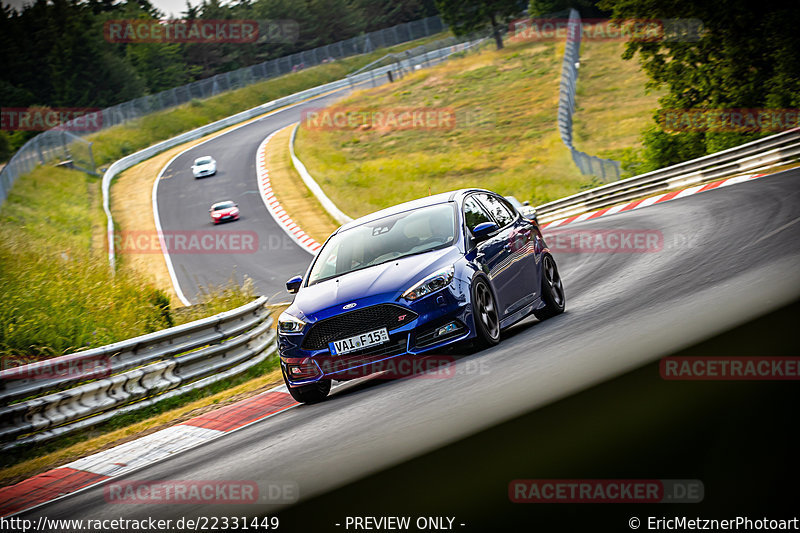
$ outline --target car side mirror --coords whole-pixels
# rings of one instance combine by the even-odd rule
[[[297,293],[303,280],[301,276],[295,276],[291,278],[286,282],[286,288],[289,293],[293,294]]]
[[[491,234],[495,232],[498,228],[497,224],[493,222],[485,222],[477,225],[472,231],[475,238],[480,241],[487,239]]]

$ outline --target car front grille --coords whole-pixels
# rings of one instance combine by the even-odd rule
[[[348,312],[337,316],[322,320],[314,324],[306,335],[301,346],[303,350],[316,350],[327,349],[330,342],[377,330],[385,327],[389,331],[399,328],[415,320],[418,315],[406,308],[395,304],[380,304]]]

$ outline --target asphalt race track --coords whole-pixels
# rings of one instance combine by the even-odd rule
[[[659,250],[637,254],[585,249],[575,253],[555,253],[567,293],[567,313],[542,323],[531,318],[507,332],[499,346],[479,352],[458,355],[455,374],[446,379],[361,380],[339,387],[326,402],[288,411],[127,476],[124,480],[279,480],[296,483],[304,501],[529,414],[556,401],[655,362],[660,358],[796,301],[800,293],[800,170],[790,170],[768,177],[566,227],[564,231],[643,231],[660,236],[662,245]],[[192,299],[199,284],[225,282],[235,265],[237,275],[251,275],[261,292],[279,299],[289,298],[281,289],[286,278],[303,271],[312,257],[295,246],[270,217],[256,191],[254,167],[256,146],[272,131],[298,120],[300,107],[275,114],[178,156],[159,186],[158,201],[164,231],[210,229],[208,207],[214,200],[233,199],[240,204],[243,220],[219,228],[257,231],[261,245],[257,253],[232,257],[210,254],[172,256],[184,292]],[[278,510],[270,506],[110,505],[99,485],[23,514],[27,517],[72,518],[179,518],[183,516],[255,516]],[[195,182],[189,168],[195,156],[210,154],[217,158],[220,175]],[[447,467],[486,476],[484,461],[497,460],[475,452],[472,463],[451,464]],[[332,531],[345,529],[336,525],[345,517],[334,509],[321,509],[314,519]],[[298,523],[282,522],[280,530],[305,530],[301,517]],[[353,506],[362,515],[370,515],[369,500]],[[503,495],[509,480],[492,488]],[[673,471],[673,478],[686,478],[690,472]],[[714,480],[706,480],[706,492],[713,494]],[[460,530],[475,530],[467,520]],[[626,521],[614,530],[629,530]],[[409,502],[414,502],[414,493],[405,493]],[[443,503],[441,513],[451,510]]]
[[[157,199],[162,230],[166,235],[197,232],[225,233],[230,232],[240,235],[254,235],[257,249],[234,254],[226,253],[224,246],[216,247],[209,253],[175,253],[172,246],[170,255],[177,278],[184,294],[191,301],[195,301],[199,289],[211,285],[225,285],[233,276],[240,282],[245,273],[253,279],[258,293],[268,296],[272,302],[288,301],[291,297],[285,290],[285,281],[296,274],[303,274],[312,257],[310,253],[297,246],[277,224],[265,208],[258,189],[255,172],[256,151],[261,141],[271,133],[300,120],[302,111],[326,106],[342,96],[346,91],[337,92],[269,115],[182,153],[168,164],[158,185]],[[208,212],[212,203],[233,199],[240,207],[240,220],[214,226]],[[196,158],[203,155],[212,155],[217,161],[218,174],[195,180],[190,168]]]

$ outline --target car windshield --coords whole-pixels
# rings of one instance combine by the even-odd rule
[[[199,166],[200,165],[206,165],[211,164],[212,160],[209,156],[205,158],[201,158],[196,160],[195,164]]]
[[[234,202],[222,202],[224,203],[220,203],[213,206],[213,210],[215,211],[227,209],[231,208],[235,206]]]
[[[340,276],[344,274],[404,257],[429,251],[451,245],[455,240],[455,211],[453,203],[446,203],[416,209],[382,218],[356,226],[333,236],[322,249],[311,270],[308,280],[309,285]]]

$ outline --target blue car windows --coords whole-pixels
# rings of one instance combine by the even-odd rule
[[[512,213],[512,211],[505,203],[495,196],[484,194],[476,195],[482,204],[487,208],[494,218],[499,227],[504,227],[513,221],[515,217]]]

